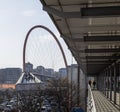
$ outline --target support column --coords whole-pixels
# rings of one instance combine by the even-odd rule
[[[113,87],[114,93],[114,102],[116,105],[116,92],[117,80],[118,67],[117,63],[116,65],[115,63],[114,70],[114,83]]]
[[[86,112],[87,111],[86,106],[87,108],[87,84],[88,84],[86,80],[86,76],[87,78],[86,74],[82,71],[83,70],[79,68],[79,78],[78,76],[79,80],[79,107],[84,108],[82,109]]]
[[[106,95],[106,69],[104,72],[104,89],[103,92],[104,90],[104,95]]]
[[[104,70],[103,77],[103,82],[104,86],[103,87],[103,92],[105,96],[106,90],[106,83],[105,85],[106,79],[106,74]]]
[[[110,85],[109,80],[109,75],[110,71],[109,73],[109,68],[107,68],[107,98],[109,98],[109,83]]]
[[[101,75],[101,84],[102,82],[101,86],[101,90],[104,95],[104,71]]]
[[[105,94],[107,97],[107,68],[105,71]]]
[[[97,90],[101,91],[100,90],[100,87],[99,84],[100,86],[99,82],[100,84],[99,79],[99,74],[96,78],[97,82]]]
[[[110,96],[109,97],[111,101],[112,99],[112,85],[113,87],[112,83],[113,83],[112,79],[113,67],[110,67]]]
[[[71,83],[70,92],[70,102],[71,100],[70,105],[71,109],[73,106],[73,96],[72,98],[73,94],[72,96],[73,92],[73,65],[71,65],[71,72],[70,77],[71,75],[70,79]]]
[[[118,69],[119,73],[118,78],[119,76],[118,83],[118,87],[119,99],[119,110],[120,108],[120,62],[118,62]]]
[[[103,77],[103,73],[101,74],[99,74],[98,81],[98,85],[99,83],[98,88],[99,86],[99,92],[100,90],[103,94],[103,85],[104,87],[103,82],[104,84]]]
[[[77,83],[77,104],[78,108],[80,104],[80,95],[79,97],[80,91],[80,66],[78,64],[78,70]]]

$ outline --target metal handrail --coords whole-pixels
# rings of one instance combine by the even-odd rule
[[[88,85],[88,112],[96,112],[96,109],[94,100],[93,96],[90,85]]]

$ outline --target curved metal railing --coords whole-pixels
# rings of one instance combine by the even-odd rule
[[[87,103],[88,109],[87,108],[88,112],[96,112],[95,102],[94,101],[93,96],[90,85],[88,85],[88,105]]]

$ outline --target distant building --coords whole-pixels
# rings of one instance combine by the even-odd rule
[[[4,69],[0,69],[0,83],[2,84],[6,83],[4,84],[15,84],[19,78],[22,73],[22,69],[18,68],[6,68]]]
[[[78,65],[77,64],[73,64],[69,66],[68,67],[68,75],[69,83],[76,85],[77,85],[78,81],[77,83],[78,75]]]
[[[48,76],[54,76],[54,69],[48,68],[46,69],[45,69],[47,77]]]
[[[31,72],[36,75],[34,76],[37,76],[40,80],[45,81],[54,76],[54,69],[48,68],[47,69],[42,66],[37,66],[37,68],[33,70],[35,71]]]
[[[37,66],[36,71],[38,74],[43,75],[45,74],[45,68],[42,66]]]
[[[25,64],[25,70],[26,72],[30,72],[34,74],[37,78],[43,81],[47,81],[48,79],[56,77],[56,73],[55,73],[54,69],[50,68],[46,68],[42,66],[41,65],[36,67],[36,68],[33,69],[33,64],[32,64],[28,62],[28,63]]]
[[[60,77],[64,77],[62,78],[67,77],[67,69],[65,68],[60,68],[59,71]]]
[[[72,83],[77,84],[78,74],[78,65],[77,64],[73,64],[69,66],[68,67],[68,74],[69,78],[68,76],[70,83]]]
[[[32,65],[29,61],[28,63],[25,63],[25,71],[28,72],[32,72],[33,70],[33,63]]]

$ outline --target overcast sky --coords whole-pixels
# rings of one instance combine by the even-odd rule
[[[0,0],[0,68],[13,67],[21,67],[22,69],[22,59],[23,45],[26,34],[31,27],[35,25],[43,25],[47,27],[52,30],[55,34],[58,33],[54,25],[45,11],[42,10],[42,6],[39,0]]]

